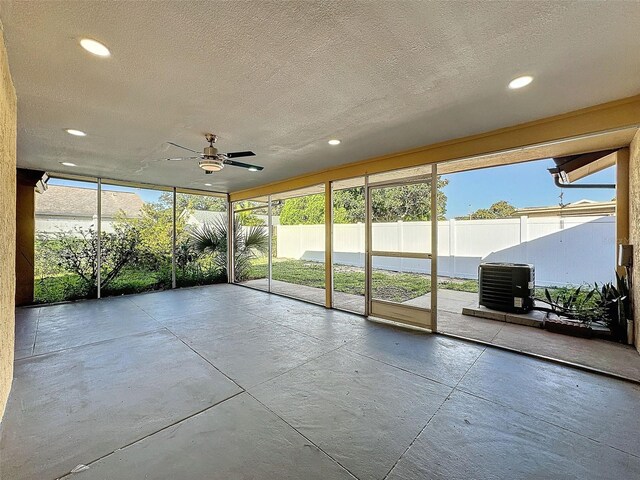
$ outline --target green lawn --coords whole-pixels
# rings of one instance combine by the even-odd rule
[[[403,302],[423,295],[431,291],[431,278],[427,275],[376,270],[373,274],[372,286],[374,298],[398,302]],[[102,296],[109,296],[127,294],[170,288],[171,278],[169,268],[154,270],[135,268],[127,268],[102,291]],[[274,259],[272,267],[273,279],[289,283],[319,288],[325,288],[324,263],[290,259]],[[61,274],[35,280],[35,303],[51,303],[87,297],[78,276],[73,274]],[[336,292],[364,296],[365,280],[365,269],[336,265],[334,271],[334,288]],[[178,269],[176,273],[178,287],[220,283],[226,280],[217,273],[198,270],[182,270]],[[475,280],[450,279],[440,281],[438,285],[439,289],[478,293],[478,282]],[[267,271],[267,258],[253,260],[250,279],[265,278]],[[569,289],[562,287],[549,288],[553,296]],[[544,288],[536,290],[536,297],[544,299]]]
[[[102,297],[144,292],[146,291],[166,289],[171,287],[171,275],[169,267],[156,270],[137,268],[131,268],[123,269],[120,273],[107,287],[102,289],[101,293]],[[75,300],[92,296],[83,287],[78,276],[74,274],[63,274],[39,279],[35,281],[34,303],[52,303],[70,300]],[[176,272],[176,282],[179,287],[220,283],[226,281],[226,277],[221,277],[219,273],[188,270],[182,271],[179,268]]]
[[[374,297],[391,301],[403,302],[425,294],[431,290],[430,276],[410,273],[399,273],[378,270],[373,272],[372,285]],[[325,272],[323,263],[289,259],[274,259],[272,266],[272,278],[279,281],[318,288],[325,288]],[[336,266],[334,273],[334,290],[338,292],[364,296],[365,280],[364,270],[350,267]],[[267,269],[267,258],[255,259],[250,274],[250,278],[265,278]]]
[[[375,297],[395,301],[405,301],[427,293],[431,290],[430,276],[412,273],[401,273],[378,270],[373,273],[373,288]],[[325,288],[324,263],[291,259],[274,259],[272,267],[273,279],[289,283],[319,288]],[[334,271],[334,290],[339,292],[357,295],[364,295],[365,281],[364,269],[340,265],[336,265]],[[478,281],[469,279],[449,279],[439,281],[438,288],[444,290],[450,290],[473,293],[478,293]],[[253,261],[250,278],[265,278],[267,274],[267,259],[264,257]],[[567,287],[548,287],[549,291],[554,297],[559,293],[573,290]],[[535,294],[536,298],[544,298],[544,288],[537,288]],[[588,287],[579,297],[584,297],[588,291]]]

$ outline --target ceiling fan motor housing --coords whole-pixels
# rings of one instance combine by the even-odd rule
[[[204,156],[207,157],[214,157],[218,155],[218,149],[212,146],[209,146],[204,148]]]

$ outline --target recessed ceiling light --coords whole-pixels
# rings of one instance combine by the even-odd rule
[[[257,168],[253,167],[249,167],[248,170],[252,172],[257,172],[258,170]]]
[[[509,83],[508,87],[511,89],[519,89],[524,87],[528,85],[533,81],[533,77],[531,76],[522,76],[514,79]]]
[[[213,185],[209,183],[205,183],[204,185],[209,187]]]
[[[77,165],[71,162],[60,162],[60,164],[64,166],[73,167],[77,166]]]
[[[327,142],[331,145],[338,145],[342,142],[340,140],[336,139],[332,139]]]
[[[80,44],[85,50],[94,55],[102,57],[109,57],[111,54],[108,48],[104,44],[92,39],[84,38],[80,40]]]
[[[82,131],[75,129],[66,129],[65,131],[70,134],[76,136],[86,136],[86,133]]]

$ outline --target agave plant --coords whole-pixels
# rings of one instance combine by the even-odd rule
[[[570,288],[557,289],[554,295],[545,287],[544,292],[545,298],[536,298],[536,301],[548,304],[550,308],[537,308],[540,310],[551,312],[565,317],[577,320],[589,326],[593,323],[602,322],[604,315],[602,309],[594,300],[598,292],[597,286],[588,290],[583,290],[582,286],[575,289]]]
[[[626,341],[627,325],[627,320],[631,318],[628,280],[626,276],[621,276],[616,273],[616,284],[610,283],[603,284],[600,289],[596,283],[596,290],[599,296],[599,302],[605,314],[605,320],[612,333],[613,337],[622,341]]]
[[[251,260],[260,256],[268,251],[268,234],[266,228],[262,225],[244,227],[239,216],[235,216],[233,236],[234,250],[235,281],[243,281],[248,279],[251,267]],[[226,275],[227,263],[227,242],[228,226],[225,218],[220,217],[211,222],[206,222],[201,225],[194,227],[190,230],[190,241],[195,251],[202,254],[210,253],[215,254],[214,259],[216,266]]]

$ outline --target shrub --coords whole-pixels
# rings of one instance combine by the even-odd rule
[[[251,260],[267,252],[269,239],[266,227],[262,225],[243,226],[240,217],[235,216],[233,237],[235,256],[234,255],[235,277],[236,281],[244,281],[249,277],[251,269]],[[193,227],[190,231],[191,243],[195,251],[202,254],[212,254],[221,275],[226,276],[227,268],[227,239],[228,229],[227,222],[220,218],[210,223],[206,222],[201,225]]]

